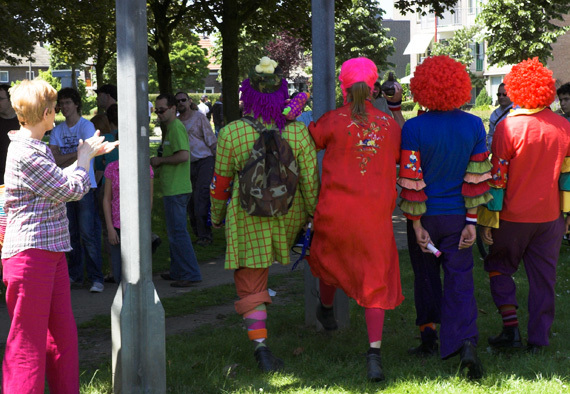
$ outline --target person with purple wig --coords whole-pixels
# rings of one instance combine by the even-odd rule
[[[276,261],[282,264],[290,264],[289,251],[297,235],[314,211],[317,201],[318,185],[316,152],[314,143],[304,124],[300,122],[287,122],[282,112],[288,98],[287,81],[283,78],[275,61],[265,57],[242,84],[240,91],[244,106],[244,114],[252,117],[268,128],[278,128],[282,138],[290,145],[299,170],[297,190],[292,205],[285,215],[277,217],[250,216],[240,205],[239,188],[239,174],[250,157],[253,146],[259,135],[255,128],[242,119],[231,122],[219,131],[215,168],[211,186],[211,220],[214,227],[219,228],[224,220],[227,245],[225,259],[225,268],[234,270],[235,286],[239,299],[235,304],[236,312],[243,316],[249,337],[255,346],[254,355],[260,369],[265,373],[282,369],[283,361],[273,355],[266,345],[267,333],[266,322],[267,314],[266,305],[272,302],[267,289],[268,269]]]

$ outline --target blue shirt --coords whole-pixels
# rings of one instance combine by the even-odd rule
[[[462,190],[463,180],[471,156],[486,152],[486,133],[481,119],[475,116],[457,109],[450,111],[431,111],[409,120],[405,123],[402,132],[402,150],[409,150],[420,151],[420,163],[426,185],[425,192],[428,197],[426,203],[427,211],[425,215],[444,215],[465,214],[466,210]]]

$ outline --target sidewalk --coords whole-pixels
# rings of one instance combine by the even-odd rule
[[[163,280],[159,274],[153,275],[153,282],[160,299],[172,297],[185,293],[229,283],[233,283],[233,270],[224,270],[224,257],[222,256],[214,260],[199,263],[202,274],[203,282],[192,288],[174,288],[170,286],[170,281]],[[94,317],[100,315],[110,314],[112,303],[118,288],[117,284],[105,283],[105,289],[103,293],[90,293],[88,287],[77,289],[73,288],[71,292],[72,304],[75,318],[78,325],[90,320]],[[393,217],[394,231],[398,250],[407,248],[406,231],[406,221],[397,207]],[[10,326],[10,322],[3,294],[0,303],[0,347],[5,345]],[[274,273],[284,273],[291,271],[291,265],[285,266],[275,264],[269,270]],[[297,269],[302,269],[303,265],[301,263]],[[298,258],[292,255],[293,262]]]

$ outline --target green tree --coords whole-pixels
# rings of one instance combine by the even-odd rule
[[[53,77],[51,68],[46,71],[40,71],[38,77],[38,78],[43,80],[49,83],[55,90],[59,91],[61,88],[61,83],[59,79],[55,77]]]
[[[452,10],[452,8],[456,6],[458,0],[396,0],[393,5],[403,13],[412,12],[416,12],[425,15],[429,11],[434,12],[437,16],[441,16],[446,10]]]
[[[39,4],[38,15],[49,27],[49,31],[46,37],[50,43],[50,49],[57,65],[51,64],[55,68],[71,67],[73,72],[87,61],[88,57],[94,57],[97,83],[101,84],[104,82],[103,71],[106,65],[116,52],[115,25],[115,0],[82,1],[70,0],[60,0],[56,2],[48,0],[37,0]]]
[[[473,53],[470,45],[475,41],[475,37],[480,29],[477,25],[470,27],[464,27],[456,31],[451,39],[441,42],[441,41],[433,44],[431,53],[433,56],[444,55],[448,55],[468,67],[473,63],[474,59]]]
[[[22,63],[16,56],[24,58],[29,58],[33,53],[34,45],[38,42],[43,40],[47,31],[47,27],[37,13],[40,1],[36,0],[29,0],[25,1],[17,0],[2,0],[0,3],[0,24],[3,28],[2,34],[0,34],[0,58],[13,65]]]
[[[570,26],[559,26],[553,23],[554,20],[563,20],[564,15],[570,11],[570,2],[566,0],[489,0],[478,17],[486,27],[488,47],[488,63],[496,65],[515,64],[528,58],[537,57],[545,64],[552,55],[552,43],[556,42],[558,37],[570,30]]]
[[[176,91],[180,90],[185,91],[204,89],[204,80],[208,75],[209,71],[208,67],[209,61],[206,56],[208,52],[198,45],[199,37],[194,34],[190,39],[178,40],[173,43],[169,56],[172,69],[172,79],[173,85]],[[157,68],[156,63],[150,58],[149,67],[149,91],[156,92],[160,91],[157,76]]]
[[[367,0],[351,0],[347,5],[346,2],[337,1],[339,8],[335,18],[335,47],[336,63],[337,67],[350,58],[362,56],[371,59],[381,70],[393,65],[387,62],[387,57],[394,52],[394,46],[395,38],[388,37],[389,29],[382,27],[382,16],[384,12],[377,3]]]

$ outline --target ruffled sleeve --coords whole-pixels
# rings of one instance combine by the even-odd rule
[[[561,212],[570,212],[570,156],[566,156],[564,160],[563,164],[561,168],[561,173],[559,181]]]
[[[488,151],[481,153],[472,155],[467,167],[462,188],[462,192],[465,201],[465,205],[467,209],[475,208],[492,200],[492,196],[489,192],[490,187],[487,183],[487,180],[491,179],[491,164],[488,159],[489,155]]]
[[[497,228],[499,227],[499,213],[503,207],[504,190],[507,186],[509,161],[493,155],[491,159],[491,179],[487,182],[490,187],[489,192],[493,199],[478,208],[478,224],[488,227]]]
[[[421,167],[420,152],[415,150],[402,150],[400,157],[400,169],[398,183],[402,189],[400,194],[401,200],[399,205],[405,217],[411,220],[418,220],[426,211],[426,206],[427,196],[423,190],[426,186],[423,177],[423,173]]]

